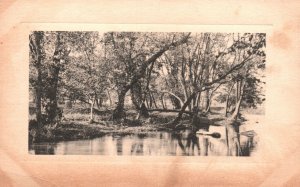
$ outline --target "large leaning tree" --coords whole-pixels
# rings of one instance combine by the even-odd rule
[[[105,45],[110,58],[108,59],[115,68],[113,74],[116,87],[117,85],[118,96],[118,100],[117,105],[113,112],[112,119],[117,120],[124,118],[125,114],[124,109],[124,104],[126,93],[130,90],[134,90],[134,86],[142,82],[140,82],[146,75],[147,68],[157,61],[157,59],[161,56],[167,51],[185,43],[189,40],[190,33],[143,33],[121,32],[111,32],[105,34]]]

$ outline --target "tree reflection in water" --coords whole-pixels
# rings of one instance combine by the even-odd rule
[[[143,141],[145,136],[143,135],[137,135],[137,138],[134,140],[136,140],[131,146],[131,155],[143,155],[143,151],[144,147]]]
[[[56,145],[54,144],[45,144],[41,143],[43,144],[39,144],[32,146],[30,146],[30,151],[28,152],[33,153],[37,155],[54,155],[55,153]]]
[[[231,156],[251,156],[252,152],[256,151],[257,141],[256,136],[240,136],[240,150],[238,150],[236,146],[230,146],[231,150],[228,149],[227,139],[231,138],[226,136],[224,132],[220,138],[214,138],[210,136],[196,134],[196,132],[189,130],[181,130],[183,131],[171,132],[155,132],[150,134],[138,135],[125,135],[121,136],[111,135],[106,135],[102,137],[90,140],[65,141],[57,143],[38,143],[29,145],[29,152],[32,154],[73,154],[78,155],[87,154],[110,155],[154,155],[167,156],[171,155],[194,156],[224,156],[228,155],[228,152],[232,151]]]

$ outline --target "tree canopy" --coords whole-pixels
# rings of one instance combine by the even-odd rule
[[[264,73],[266,58],[265,48],[266,44],[266,35],[262,33],[180,33],[146,32],[95,32],[34,31],[29,35],[30,57],[30,87],[35,93],[37,119],[42,121],[42,114],[45,113],[47,123],[53,123],[57,117],[58,101],[63,100],[78,101],[90,104],[92,114],[95,103],[114,109],[110,120],[118,120],[126,118],[126,97],[130,97],[132,107],[139,113],[138,117],[148,117],[148,112],[152,110],[173,110],[179,114],[172,124],[178,123],[184,113],[192,112],[196,109],[202,113],[209,113],[212,102],[222,103],[226,104],[226,117],[229,113],[234,119],[240,115],[240,108],[255,107],[264,101]]]

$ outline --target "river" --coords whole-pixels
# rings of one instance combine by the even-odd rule
[[[29,145],[29,154],[44,154],[67,155],[121,155],[164,156],[228,156],[226,139],[223,135],[219,138],[214,138],[209,136],[194,134],[194,136],[190,136],[190,131],[184,131],[180,133],[162,132],[157,132],[144,135],[125,135],[121,136],[117,135],[105,135],[101,137],[87,140],[65,141],[54,143],[35,143]],[[256,150],[257,142],[255,137],[240,136],[241,152],[240,156],[250,156]]]

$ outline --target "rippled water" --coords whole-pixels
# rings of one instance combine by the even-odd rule
[[[32,154],[42,154],[75,155],[141,155],[170,156],[174,155],[193,156],[199,155],[202,156],[227,156],[227,146],[225,137],[217,138],[201,135],[195,135],[193,141],[189,141],[190,135],[189,131],[179,133],[161,132],[152,133],[147,135],[128,135],[122,136],[110,135],[106,135],[102,137],[89,140],[65,141],[54,143],[38,143],[29,145],[29,152]],[[256,138],[241,136],[241,156],[250,156],[255,149],[257,143]]]

